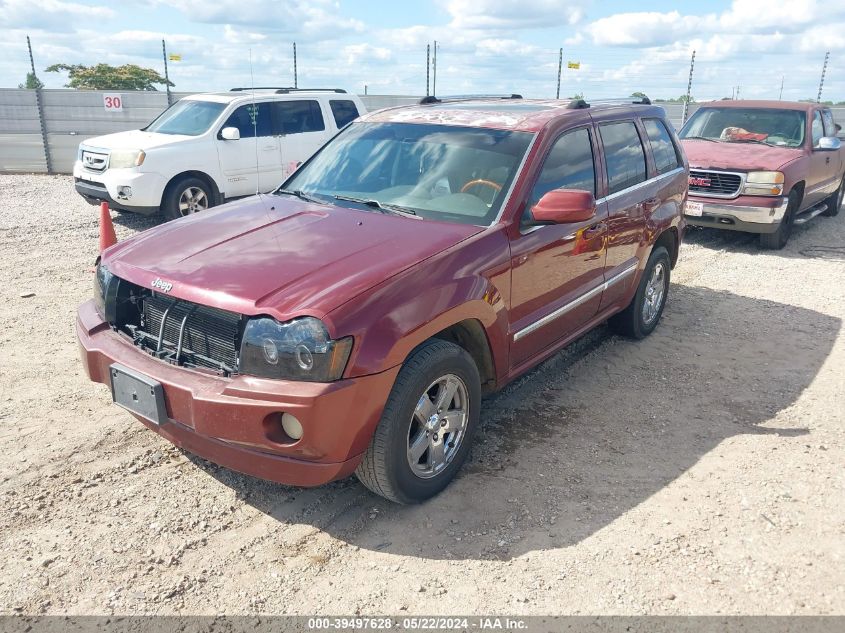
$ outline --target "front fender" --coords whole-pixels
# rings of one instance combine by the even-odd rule
[[[507,306],[510,295],[510,254],[509,243],[503,231],[490,229],[395,276],[331,312],[328,316],[336,334],[355,336],[355,344],[345,375],[351,377],[374,374],[402,364],[413,349],[442,330],[462,321],[473,319],[482,325],[489,343],[497,380],[507,372],[508,329]]]

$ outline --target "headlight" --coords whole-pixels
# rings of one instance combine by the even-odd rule
[[[310,316],[282,323],[266,316],[249,320],[243,334],[239,369],[241,373],[270,378],[322,382],[334,381],[342,376],[352,348],[352,336],[333,341],[321,321]]]
[[[784,176],[782,172],[776,171],[752,171],[747,174],[746,181],[742,193],[748,195],[775,196],[782,195],[783,191]]]
[[[109,168],[130,168],[142,165],[146,155],[144,151],[140,150],[115,150],[110,153],[109,160]]]
[[[103,264],[98,264],[95,272],[94,293],[95,306],[100,315],[107,319],[106,308],[106,298],[108,294],[110,286],[114,287],[112,283],[114,276]]]

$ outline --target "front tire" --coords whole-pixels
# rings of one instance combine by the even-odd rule
[[[770,250],[780,250],[786,245],[791,235],[794,219],[798,211],[799,199],[797,192],[793,190],[789,194],[787,208],[785,214],[780,223],[776,231],[772,233],[765,233],[760,235],[760,244],[762,248]]]
[[[635,339],[641,339],[647,336],[656,328],[665,306],[669,291],[671,268],[671,260],[667,249],[662,246],[656,246],[653,250],[649,258],[634,297],[626,308],[609,319],[609,325],[615,333]]]
[[[821,214],[830,217],[834,217],[838,215],[841,206],[845,197],[845,177],[844,175],[842,181],[836,192],[826,199],[827,209]]]
[[[481,389],[479,372],[471,356],[462,348],[450,342],[434,339],[420,346],[409,356],[398,375],[370,444],[356,472],[358,479],[373,492],[395,502],[404,504],[419,503],[439,493],[451,482],[466,458],[479,420]]]
[[[167,219],[176,219],[205,210],[214,205],[214,198],[212,190],[204,180],[194,177],[187,177],[171,183],[168,187],[163,200],[162,210]]]

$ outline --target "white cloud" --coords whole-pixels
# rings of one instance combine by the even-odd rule
[[[391,60],[392,56],[390,49],[373,46],[368,43],[358,44],[345,46],[342,50],[342,55],[346,60],[349,65],[357,64],[363,61],[369,61],[386,62]]]
[[[68,32],[72,30],[74,24],[81,20],[100,20],[113,17],[115,13],[112,9],[100,6],[92,6],[71,2],[66,2],[59,0],[43,0],[36,2],[29,0],[4,0],[0,5],[0,24],[6,29],[16,28],[20,29],[41,30],[55,32]]]
[[[250,27],[254,30],[312,37],[322,40],[334,39],[352,33],[359,33],[364,30],[364,23],[360,20],[340,15],[337,3],[326,0],[156,0],[162,4],[168,4],[182,11],[189,20],[202,23]]]
[[[583,3],[572,0],[532,0],[528,2],[524,0],[445,0],[443,3],[447,11],[452,17],[452,26],[456,28],[473,29],[513,29],[558,27],[579,22],[583,16]]]

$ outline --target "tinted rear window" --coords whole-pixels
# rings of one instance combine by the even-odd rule
[[[678,167],[680,163],[676,148],[668,131],[663,122],[657,119],[645,119],[643,122],[648,137],[658,174],[662,174]]]
[[[622,122],[605,124],[599,127],[603,144],[608,173],[609,187],[608,193],[612,194],[642,182],[646,180],[646,166],[644,150],[635,125],[631,120]]]
[[[292,100],[272,102],[273,108],[273,125],[275,133],[286,135],[309,132],[321,131],[325,130],[325,124],[319,103],[315,100]]]
[[[359,116],[359,113],[354,102],[350,100],[330,100],[330,106],[338,129],[342,128]]]

